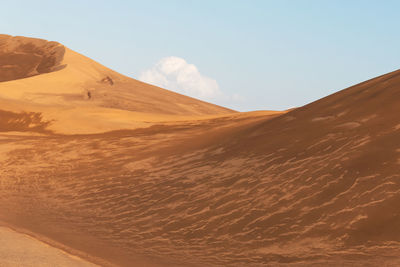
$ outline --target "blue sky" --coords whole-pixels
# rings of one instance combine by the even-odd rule
[[[266,109],[276,109],[280,110],[303,105],[364,80],[398,69],[400,64],[400,15],[400,1],[337,0],[333,1],[321,0],[259,0],[200,0],[196,1],[184,0],[114,1],[88,0],[50,1],[46,0],[26,1],[13,0],[3,2],[0,20],[0,32],[5,34],[31,36],[58,41],[72,49],[92,58],[107,66],[128,76],[158,82],[170,89],[243,111]],[[199,94],[209,89],[208,94]]]

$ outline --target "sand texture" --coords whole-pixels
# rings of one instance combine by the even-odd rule
[[[0,227],[0,266],[5,267],[35,267],[39,266],[44,267],[65,266],[78,267],[93,267],[98,266],[82,260],[74,256],[69,255],[62,251],[38,241],[26,235],[15,232],[8,228]]]
[[[112,96],[117,103],[114,107],[103,98],[89,106],[80,106],[84,99],[59,98],[60,94],[37,99],[34,91],[24,93],[26,99],[8,89],[43,80],[68,72],[68,63],[64,69],[23,79],[0,83],[0,97],[14,100],[0,114],[0,221],[31,232],[51,243],[61,244],[79,256],[90,255],[92,261],[103,265],[132,266],[381,266],[398,266],[400,260],[400,71],[393,72],[351,87],[300,108],[281,113],[267,112],[237,113],[213,105],[165,92],[188,105],[173,106],[178,102],[153,105],[151,97],[137,106],[127,97]],[[53,119],[66,121],[51,122],[52,110],[63,109],[52,104],[45,105],[42,101],[60,101],[68,106],[65,114],[74,109],[96,113],[96,118],[90,115],[70,119],[63,115],[54,115]],[[125,92],[124,83],[140,83],[115,74],[115,84],[121,83],[117,90]],[[86,75],[78,63],[75,75]],[[118,112],[128,112],[116,123],[112,118],[118,118]],[[152,120],[140,120],[140,114],[147,114]],[[87,122],[89,126],[82,132],[78,129]],[[67,49],[66,54],[83,57]],[[19,103],[30,103],[23,111]],[[158,88],[142,84],[147,88],[162,91]],[[156,105],[159,110],[149,108]]]

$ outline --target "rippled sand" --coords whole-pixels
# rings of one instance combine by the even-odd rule
[[[65,249],[102,265],[135,266],[273,266],[280,265],[305,266],[400,266],[400,70],[362,83],[285,114],[239,114],[228,111],[227,115],[199,120],[154,121],[142,128],[82,134],[75,119],[59,122],[57,130],[72,128],[63,134],[55,133],[37,110],[32,113],[0,111],[0,220],[19,229],[25,229],[52,244],[62,244]],[[153,109],[154,104],[143,102],[143,108]],[[97,120],[89,129],[96,128],[103,120]],[[177,109],[183,112],[192,106],[188,105]],[[205,103],[199,110],[209,111]],[[162,106],[168,111],[171,103]],[[136,105],[126,103],[131,109]],[[117,93],[114,98],[122,99]]]

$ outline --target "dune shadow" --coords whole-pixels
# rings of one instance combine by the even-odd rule
[[[16,80],[61,70],[65,68],[67,64],[61,64],[64,58],[65,52],[65,47],[58,43],[39,39],[15,37],[4,35],[6,36],[0,36],[0,82]]]

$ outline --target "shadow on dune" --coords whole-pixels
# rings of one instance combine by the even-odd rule
[[[29,112],[25,112],[17,113],[6,111],[0,110],[0,132],[8,132],[12,131],[27,132],[48,133],[52,132],[46,129],[51,123],[51,121],[43,121],[41,113]]]
[[[44,40],[32,38],[18,37],[13,37],[6,35],[0,35],[0,82],[8,81],[25,78],[45,73],[56,71],[65,68],[61,63],[64,57],[65,51],[65,47],[56,42],[51,42]]]

